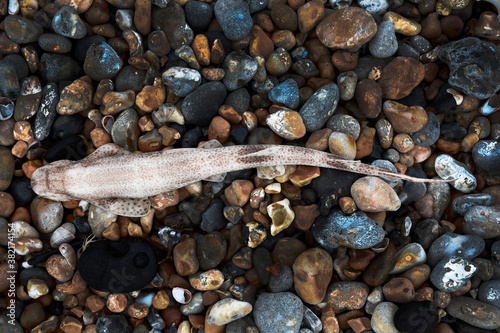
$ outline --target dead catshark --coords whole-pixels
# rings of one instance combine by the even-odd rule
[[[155,152],[133,154],[115,144],[105,144],[81,161],[60,160],[39,168],[32,174],[31,187],[37,195],[58,201],[83,200],[118,215],[137,217],[146,215],[151,207],[149,197],[174,190],[201,180],[222,181],[224,173],[259,167],[281,165],[303,165],[337,169],[361,174],[397,178],[414,182],[443,182],[444,180],[416,178],[368,165],[355,160],[346,160],[334,154],[297,146],[275,145],[248,145],[222,146],[215,139],[198,147],[207,149],[182,148]]]

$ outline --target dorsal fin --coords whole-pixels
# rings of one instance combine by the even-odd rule
[[[113,143],[108,143],[98,148],[92,153],[86,157],[84,158],[87,160],[92,160],[106,157],[131,154],[131,152]]]

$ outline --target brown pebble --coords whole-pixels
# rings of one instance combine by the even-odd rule
[[[205,272],[203,272],[190,276],[189,279],[190,285],[195,289],[199,291],[217,290],[221,286],[224,281],[224,277],[221,271],[216,269],[212,269]]]
[[[409,107],[400,103],[393,101],[386,101],[383,105],[383,109],[385,114],[391,123],[396,133],[413,133],[419,131],[426,125],[427,121],[427,114],[424,108],[418,105]]]
[[[369,318],[365,317],[359,317],[357,318],[348,320],[347,323],[350,327],[356,333],[361,333],[366,331],[370,331],[372,327],[371,326],[371,321]]]
[[[118,293],[116,294],[110,294],[107,299],[106,304],[107,308],[112,312],[116,313],[120,313],[124,311],[127,305],[127,297],[123,294]]]
[[[358,82],[356,86],[355,94],[355,98],[361,111],[366,117],[371,118],[375,118],[379,115],[382,110],[382,91],[381,86],[374,81],[369,79],[365,79]]]
[[[393,24],[395,32],[408,36],[413,36],[418,35],[422,28],[421,25],[416,22],[406,18],[403,16],[394,12],[388,12],[384,14],[383,19],[385,21],[389,21]]]
[[[426,264],[422,264],[412,268],[401,274],[401,277],[403,277],[411,281],[413,285],[415,290],[419,289],[425,282],[429,279],[431,271],[430,267]]]
[[[86,308],[95,313],[103,309],[106,304],[104,300],[100,297],[97,295],[92,295],[88,297],[87,297],[85,301],[85,304]]]
[[[440,37],[441,33],[441,25],[439,19],[439,14],[435,12],[431,13],[430,13],[427,17],[423,19],[421,23],[422,27],[420,34],[423,37],[428,39],[432,39]]]
[[[182,319],[182,314],[179,308],[180,307],[169,307],[162,311],[161,315],[164,321],[165,321],[166,327],[171,327],[173,323],[177,326],[181,323]]]
[[[415,291],[413,285],[409,279],[403,278],[393,278],[383,286],[383,293],[386,300],[391,302],[400,303],[406,303],[412,301],[415,297]]]
[[[319,167],[309,166],[298,166],[296,170],[290,175],[289,179],[292,184],[298,187],[303,187],[311,183],[313,179],[319,177],[320,175],[320,169]]]
[[[392,143],[392,147],[394,148],[401,153],[406,153],[410,151],[414,148],[414,144],[413,141],[409,135],[405,133],[401,133],[396,135],[395,136]]]
[[[166,291],[162,289],[157,292],[153,298],[152,304],[155,309],[160,310],[166,309],[169,305],[170,301],[169,297]]]
[[[363,273],[363,281],[368,285],[372,287],[379,286],[385,281],[389,274],[394,264],[395,260],[395,255],[396,251],[395,248],[394,243],[391,242],[385,251],[377,255],[371,262]]]
[[[50,256],[47,260],[46,268],[48,273],[57,280],[61,282],[65,282],[70,280],[73,276],[74,272],[67,261],[62,255],[58,254],[53,254],[55,255]]]
[[[230,136],[231,126],[229,122],[220,116],[215,116],[212,120],[209,126],[208,131],[208,140],[216,140],[223,144],[229,141]]]
[[[305,302],[311,304],[319,304],[324,298],[333,273],[333,262],[331,256],[324,250],[317,248],[313,248],[305,251],[298,256],[293,264],[294,280],[295,289],[299,297]]]
[[[137,319],[141,319],[146,318],[149,313],[149,308],[145,305],[141,303],[133,303],[128,309],[128,315],[133,318]]]
[[[284,237],[277,242],[271,254],[274,263],[278,263],[292,267],[296,259],[299,255],[307,249],[307,246],[301,241],[294,238],[288,237]]]
[[[425,66],[417,60],[412,58],[396,57],[387,65],[383,68],[381,77],[378,83],[382,89],[384,99],[389,99],[398,100],[409,95],[418,84],[423,80],[425,73]]]
[[[273,42],[266,32],[258,25],[254,25],[251,31],[250,38],[249,51],[251,56],[254,57],[260,55],[266,59],[268,58],[270,54],[274,51],[274,47]]]
[[[374,138],[376,134],[376,130],[374,128],[370,128],[362,127],[360,133],[359,137],[356,143],[356,159],[361,159],[368,156],[372,153]]]
[[[291,31],[287,30],[278,30],[273,33],[271,37],[272,42],[276,48],[282,47],[283,48],[288,51],[290,51],[296,44],[296,40],[295,36]]]
[[[292,8],[287,5],[282,3],[278,3],[272,7],[271,12],[271,17],[275,25],[280,29],[293,31],[297,30],[298,26],[298,20],[296,12]]]
[[[182,276],[188,276],[193,274],[197,272],[199,267],[199,263],[196,254],[196,242],[193,238],[189,238],[183,241],[182,241],[175,246],[173,251],[173,255],[175,267],[178,274]]]
[[[357,67],[358,60],[358,56],[357,53],[348,52],[346,51],[340,50],[335,52],[332,56],[332,62],[335,67],[341,72],[351,71]]]
[[[7,218],[14,212],[15,206],[15,202],[13,198],[9,193],[5,192],[0,192],[0,217]]]
[[[19,321],[22,327],[28,330],[33,328],[42,322],[45,318],[45,313],[43,308],[41,304],[37,303],[30,303],[24,308]]]
[[[357,7],[349,7],[335,11],[324,19],[316,28],[316,33],[319,39],[325,46],[336,49],[356,50],[373,38],[377,30],[375,21],[371,15],[364,9]]]
[[[88,109],[91,107],[93,90],[91,80],[88,76],[84,76],[74,81],[63,89],[60,95],[60,98],[56,108],[58,113],[64,115],[71,115]]]
[[[247,203],[250,198],[250,195],[254,189],[253,183],[247,180],[236,180],[231,183],[231,185],[225,189],[224,194],[227,200],[230,205],[235,206],[243,207]]]
[[[292,207],[295,214],[295,217],[293,221],[293,225],[298,229],[302,231],[306,231],[310,229],[316,218],[320,215],[319,208],[318,204],[312,204],[307,206],[296,206]]]
[[[297,10],[299,30],[302,32],[307,32],[314,28],[324,17],[324,6],[322,2],[318,0],[313,0],[303,5]]]
[[[208,66],[210,63],[210,49],[208,40],[206,36],[202,34],[197,34],[192,43],[191,46],[198,62],[201,66]]]

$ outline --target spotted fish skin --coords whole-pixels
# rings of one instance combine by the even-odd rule
[[[220,174],[240,170],[266,166],[283,165],[304,165],[338,169],[368,175],[400,178],[415,182],[444,182],[437,180],[416,178],[375,167],[355,161],[343,159],[337,155],[303,147],[276,145],[244,145],[202,149],[185,148],[146,153],[133,154],[114,144],[106,144],[81,161],[57,161],[37,169],[32,175],[31,186],[37,195],[58,201],[77,200],[85,200],[107,210],[127,216],[142,216],[148,213],[150,208],[149,197],[174,190],[195,182]]]

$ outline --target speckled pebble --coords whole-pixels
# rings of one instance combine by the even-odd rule
[[[292,270],[289,266],[285,265],[280,265],[280,272],[278,276],[273,275],[271,274],[268,285],[269,289],[274,293],[283,292],[288,291],[294,284],[294,275]]]
[[[394,27],[392,23],[388,21],[383,21],[378,27],[377,32],[374,37],[369,41],[369,47],[370,53],[374,56],[378,58],[387,58],[395,54],[398,48],[398,45],[395,32]]]
[[[496,177],[500,176],[500,168],[497,166],[500,165],[500,142],[497,140],[480,140],[473,146],[472,153],[472,158],[476,167],[480,172],[491,175]]]
[[[443,259],[436,264],[430,276],[430,280],[439,290],[446,292],[453,292],[459,290],[474,274],[477,268],[470,260],[452,256],[452,257]]]
[[[299,89],[296,81],[292,79],[288,79],[271,89],[268,95],[269,100],[275,103],[280,103],[292,109],[296,109],[299,105]]]
[[[473,326],[487,330],[494,330],[500,327],[500,309],[494,306],[482,302],[466,296],[460,296],[452,299],[449,306],[446,309],[449,315],[464,321]]]
[[[281,293],[263,293],[258,296],[254,309],[253,314],[255,322],[261,333],[275,333],[298,332],[303,318],[303,304],[299,297],[289,292],[285,292]]]
[[[433,267],[441,260],[447,257],[458,257],[470,260],[472,260],[480,254],[485,249],[485,243],[483,239],[476,235],[461,235],[454,233],[448,232],[435,240],[432,244],[427,254],[428,256],[428,264]]]
[[[500,286],[500,280],[496,279],[495,280],[485,281],[481,284],[479,288],[477,297],[479,301],[492,305],[500,309],[500,292],[499,294]]]
[[[454,211],[458,214],[464,216],[471,207],[476,206],[492,206],[495,202],[494,198],[491,194],[483,193],[478,193],[476,194],[468,194],[457,198],[453,200],[452,205]]]
[[[299,112],[303,119],[307,131],[312,132],[321,129],[329,118],[332,116],[336,109],[339,99],[339,90],[336,84],[326,84],[315,92],[302,107]]]
[[[85,24],[79,16],[77,12],[73,7],[69,6],[62,6],[57,12],[54,17],[52,21],[52,27],[56,33],[65,37],[75,39],[79,39],[84,38],[87,32]]]
[[[110,45],[105,42],[99,42],[91,45],[88,49],[85,57],[84,68],[85,73],[98,82],[103,79],[111,79],[119,72],[123,65],[123,62],[116,52]]]
[[[228,90],[231,91],[241,88],[249,82],[253,78],[257,71],[258,67],[258,62],[254,59],[241,51],[236,51],[227,55],[223,62],[222,67],[225,71],[225,75],[222,81]]]
[[[221,1],[217,1],[214,7],[214,12],[218,22],[219,22],[226,37],[230,40],[241,40],[249,35],[253,24],[248,4],[242,0],[223,0]]]
[[[375,333],[397,333],[399,332],[394,325],[394,315],[398,309],[397,305],[391,302],[381,302],[376,306],[371,319],[371,324],[372,328]]]
[[[394,190],[385,182],[378,177],[370,176],[366,176],[361,178],[354,183],[351,188],[351,195],[359,209],[368,212],[395,211],[399,209],[401,205],[400,199]]]
[[[463,226],[463,230],[465,234],[474,234],[479,236],[484,239],[488,239],[500,236],[500,206],[472,206],[467,212],[464,217],[465,222]]]
[[[266,119],[266,123],[273,132],[282,137],[288,140],[293,140],[298,139],[302,137],[306,134],[306,129],[304,125],[303,120],[299,113],[295,111],[284,109],[286,110],[280,110],[276,112],[269,115]]]
[[[170,68],[162,74],[162,80],[164,84],[171,88],[174,94],[179,97],[184,97],[193,91],[200,85],[201,81],[201,74],[196,70],[188,68],[182,67],[174,67],[176,66]]]
[[[435,168],[436,172],[441,178],[446,180],[450,180],[451,185],[456,189],[464,193],[469,193],[475,190],[477,183],[476,178],[469,172],[464,164],[456,160],[449,155],[445,154],[441,154],[436,158],[435,163]]]
[[[421,245],[417,243],[409,243],[398,251],[395,256],[394,265],[389,274],[396,274],[404,272],[412,268],[425,263],[427,259],[427,255],[425,251]]]

